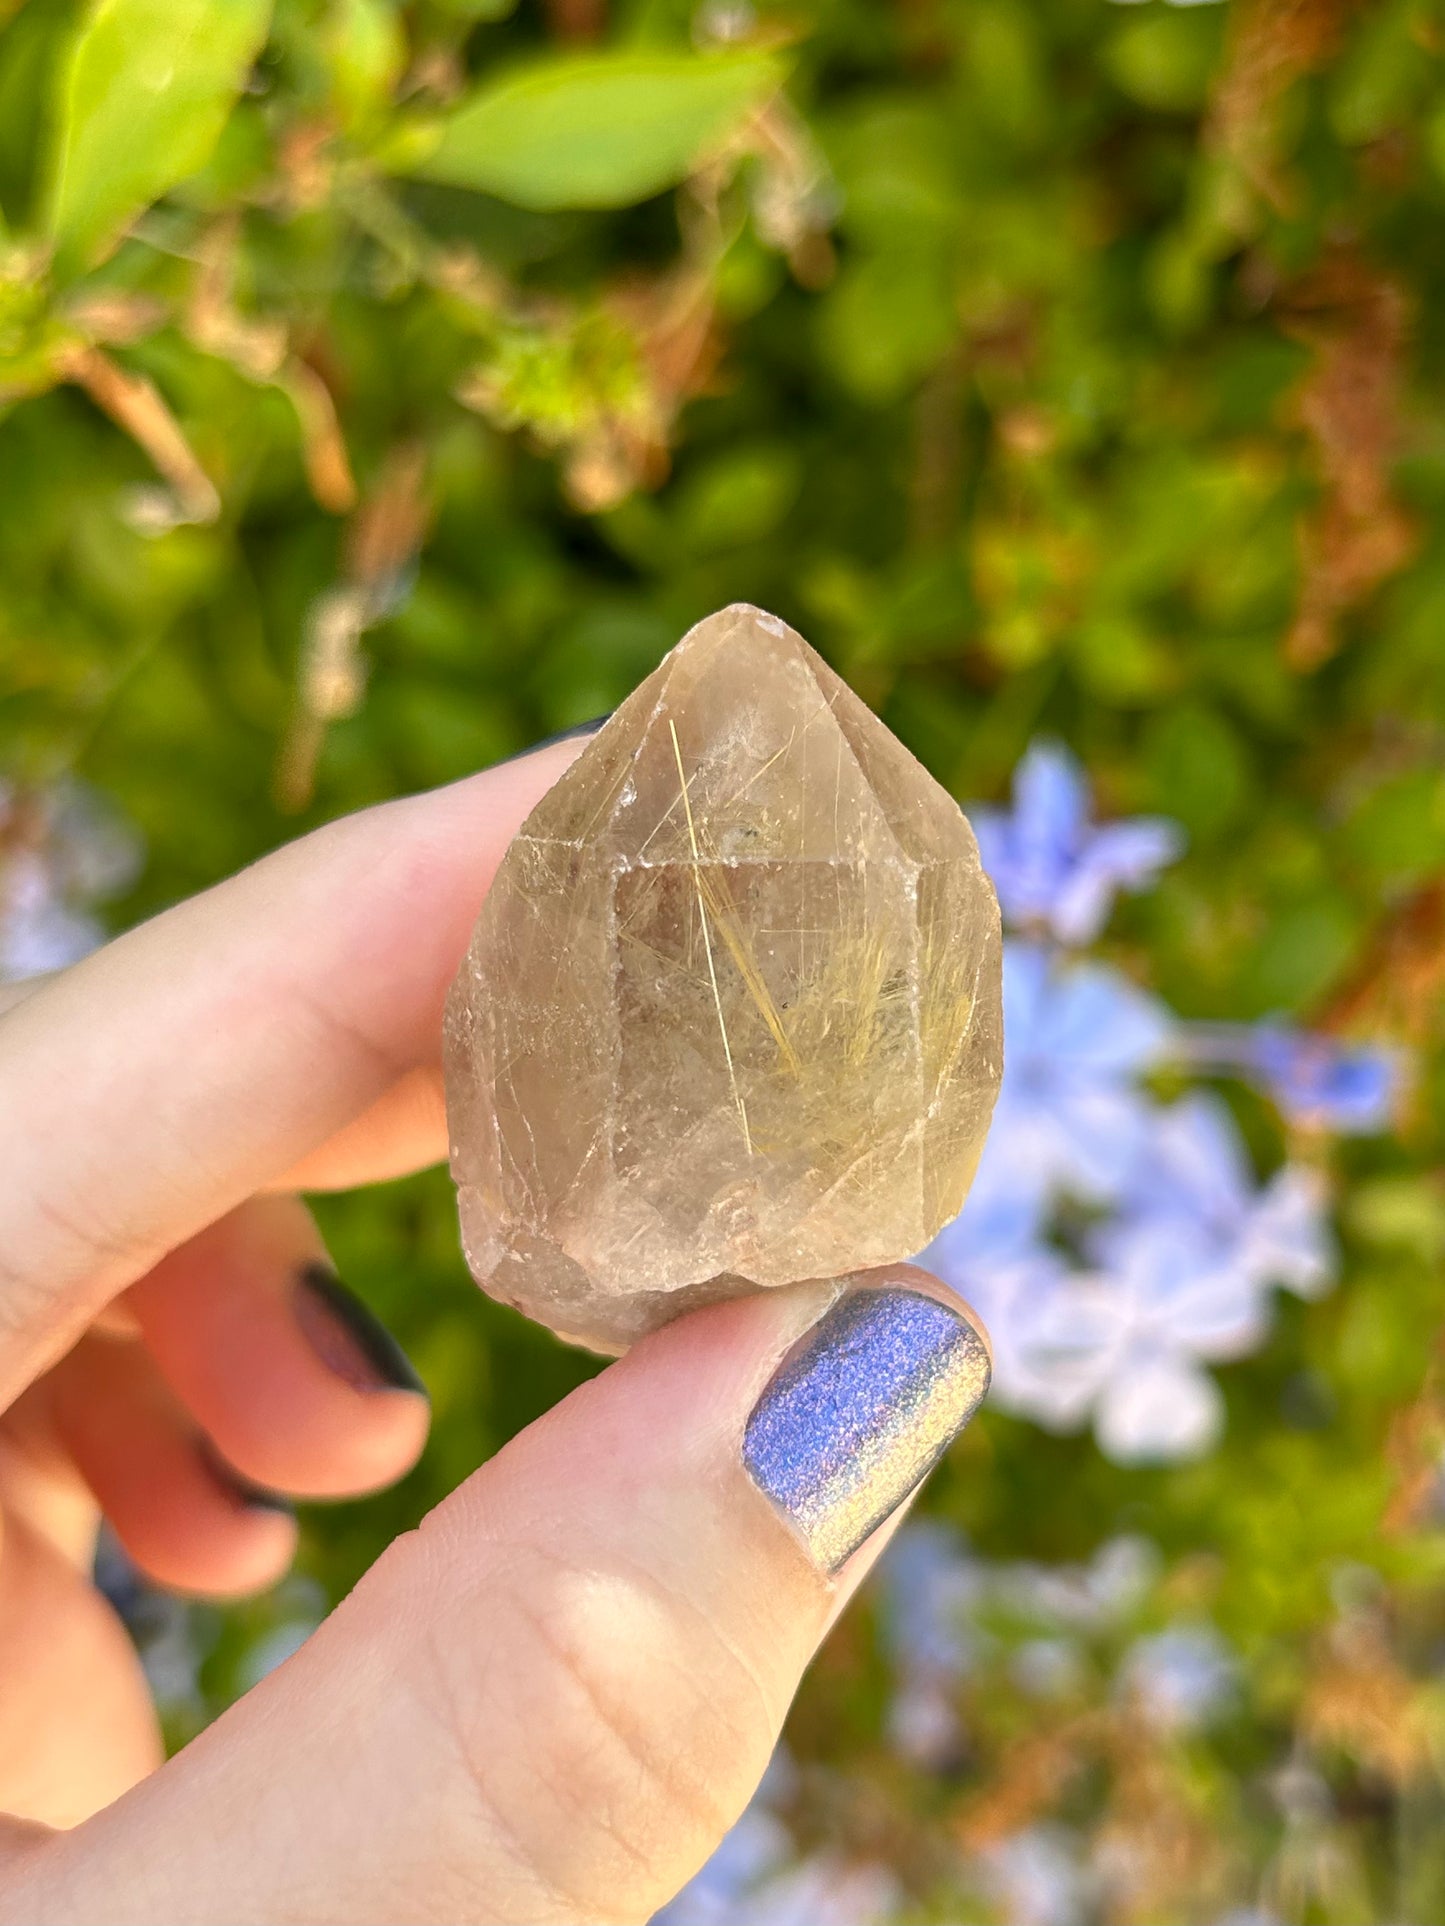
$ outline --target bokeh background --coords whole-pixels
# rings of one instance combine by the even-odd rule
[[[1445,1920],[1445,1555],[1440,1026],[1445,918],[1445,16],[1438,0],[709,0],[0,0],[0,975],[37,972],[338,812],[459,775],[614,706],[692,621],[733,598],[763,603],[803,630],[978,819],[1010,920],[1010,1084],[979,1193],[934,1260],[987,1308],[1001,1349],[997,1398],[948,1459],[882,1580],[819,1658],[760,1799],[670,1921],[1144,1926]],[[449,1180],[440,1173],[317,1205],[342,1273],[398,1331],[435,1396],[436,1432],[420,1469],[386,1497],[306,1514],[299,1572],[269,1598],[224,1611],[162,1599],[106,1554],[178,1743],[287,1652],[394,1534],[592,1366],[478,1295],[461,1265]]]

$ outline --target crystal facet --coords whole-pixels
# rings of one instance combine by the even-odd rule
[[[448,1002],[445,1058],[452,1154],[468,1260],[486,1290],[578,1342],[614,1351],[690,1306],[741,1292],[896,1261],[919,1251],[960,1208],[978,1160],[999,1083],[1001,1056],[999,912],[968,824],[957,805],[802,638],[771,614],[737,604],[695,626],[600,731],[523,824],[493,882]]]

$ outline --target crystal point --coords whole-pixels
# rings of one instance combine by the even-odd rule
[[[960,808],[822,659],[776,616],[735,604],[694,627],[598,733],[522,826],[493,882],[449,998],[444,1046],[452,1156],[468,1260],[486,1290],[578,1342],[614,1351],[690,1306],[754,1289],[896,1261],[919,1251],[960,1208],[983,1144],[1001,1072],[999,911]]]

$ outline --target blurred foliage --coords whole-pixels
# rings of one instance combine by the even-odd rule
[[[1439,0],[1234,0],[1230,7],[1080,0],[412,0],[0,0],[0,746],[9,774],[39,789],[73,773],[117,799],[151,852],[124,913],[141,916],[334,813],[458,775],[614,705],[693,619],[736,597],[773,607],[810,637],[960,797],[999,793],[1027,739],[1045,727],[1077,748],[1111,809],[1161,811],[1188,827],[1190,854],[1116,923],[1115,956],[1188,1016],[1249,1019],[1272,1011],[1399,1036],[1425,1053],[1401,1142],[1352,1147],[1340,1166],[1348,1277],[1331,1301],[1292,1311],[1262,1356],[1222,1373],[1232,1415],[1225,1446],[1200,1466],[1144,1472],[996,1416],[967,1435],[933,1498],[991,1554],[1077,1559],[1122,1527],[1151,1536],[1247,1658],[1252,1705],[1217,1745],[1138,1759],[1090,1742],[1031,1778],[1025,1713],[996,1706],[956,1779],[912,1780],[881,1749],[883,1681],[866,1613],[843,1630],[806,1690],[793,1735],[834,1833],[900,1859],[922,1898],[939,1861],[910,1840],[978,1837],[991,1784],[1015,1824],[1109,1778],[1118,1831],[1188,1812],[1190,1849],[1150,1891],[1148,1919],[1186,1919],[1293,1841],[1271,1893],[1289,1920],[1441,1919],[1442,1638],[1440,1263],[1445,1244],[1438,1039],[1445,936],[1445,23]],[[398,1493],[308,1518],[303,1571],[334,1597],[401,1527],[590,1367],[477,1295],[460,1267],[448,1181],[440,1173],[320,1207],[341,1269],[407,1342],[437,1401],[434,1445]],[[237,1690],[296,1595],[208,1619],[199,1719]],[[1330,1787],[1328,1840],[1311,1859],[1266,1775],[1307,1755]],[[1370,1637],[1338,1630],[1367,1595]],[[1266,1160],[1272,1124],[1244,1118]]]

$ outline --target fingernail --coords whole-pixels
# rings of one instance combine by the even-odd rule
[[[224,1459],[210,1439],[203,1436],[197,1440],[198,1452],[215,1482],[241,1510],[259,1511],[295,1517],[295,1505],[283,1494],[248,1480]]]
[[[597,733],[610,718],[612,711],[578,724],[539,740],[513,755],[502,759],[503,764],[535,753],[560,743]]]
[[[324,1365],[342,1380],[361,1392],[391,1389],[426,1395],[425,1387],[408,1358],[389,1331],[327,1265],[313,1261],[298,1273],[295,1311],[301,1330]]]
[[[743,1462],[755,1482],[794,1524],[818,1566],[834,1573],[924,1478],[982,1401],[990,1380],[989,1354],[983,1338],[962,1316],[929,1296],[899,1288],[866,1288],[842,1297],[785,1357],[750,1416],[744,1435]]]

